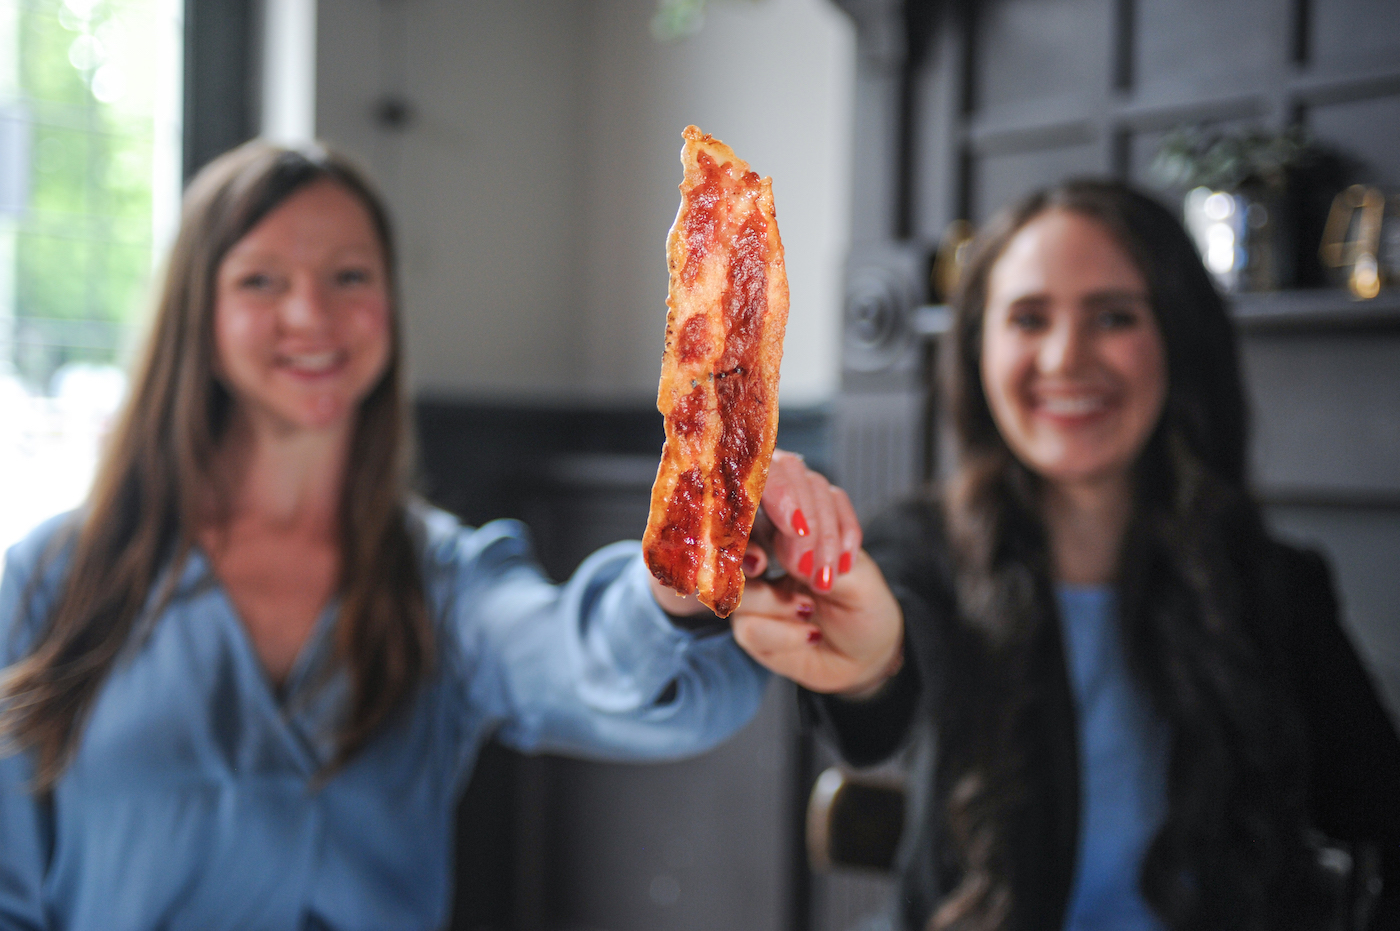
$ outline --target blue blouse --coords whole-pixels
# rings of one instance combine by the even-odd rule
[[[1065,927],[1069,931],[1163,931],[1163,925],[1141,897],[1138,879],[1143,855],[1166,815],[1168,730],[1130,674],[1121,637],[1116,595],[1109,587],[1061,585],[1057,591],[1069,672],[1077,709],[1081,796],[1078,856]]]
[[[453,809],[482,742],[494,733],[511,747],[614,760],[663,760],[703,751],[737,731],[758,708],[768,675],[725,635],[698,637],[674,627],[652,599],[637,543],[618,543],[593,554],[564,586],[552,585],[534,562],[521,524],[498,520],[473,531],[441,511],[427,511],[412,518],[422,542],[421,569],[438,639],[437,666],[415,700],[352,761],[321,786],[312,778],[333,754],[332,735],[347,692],[346,673],[329,669],[337,611],[328,605],[281,691],[271,684],[228,598],[199,551],[191,554],[163,611],[146,619],[100,689],[74,759],[47,800],[28,792],[32,761],[27,754],[0,756],[0,929],[129,929],[429,929],[444,925],[449,907]],[[64,521],[56,518],[9,551],[0,590],[0,667],[25,656],[65,574],[65,556],[45,563],[42,557]]]

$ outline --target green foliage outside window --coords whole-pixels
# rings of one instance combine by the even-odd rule
[[[0,4],[16,4],[19,108],[29,119],[29,182],[26,203],[15,228],[13,365],[17,374],[34,389],[44,390],[55,371],[67,361],[117,362],[131,329],[146,308],[152,267],[152,186],[158,68],[154,36],[167,25],[159,21],[159,3],[149,0],[0,0]]]

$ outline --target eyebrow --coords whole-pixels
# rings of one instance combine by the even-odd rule
[[[368,259],[376,259],[383,260],[383,253],[379,246],[372,242],[366,242],[347,245],[337,249],[329,255],[329,260],[333,262],[349,259],[359,260]],[[276,263],[286,259],[287,253],[274,249],[264,249],[248,252],[239,252],[236,245],[225,254],[224,260],[232,260],[244,263],[257,264],[270,261]]]
[[[1146,291],[1127,289],[1108,289],[1090,293],[1083,300],[1084,306],[1095,307],[1128,303],[1140,303],[1150,305],[1150,297]]]

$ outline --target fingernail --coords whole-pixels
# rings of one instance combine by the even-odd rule
[[[848,552],[843,552],[840,556],[838,566],[838,573],[845,574],[850,571],[852,564],[852,555]]]
[[[804,620],[809,619],[815,613],[815,605],[808,603],[803,603],[798,605],[796,610],[799,617]]]
[[[794,511],[792,518],[792,524],[794,529],[799,537],[806,537],[810,532],[810,528],[800,508]]]
[[[815,629],[808,631],[807,638],[809,643],[814,643],[820,641],[822,638],[822,634],[820,630]]]
[[[832,570],[830,565],[823,566],[816,580],[816,586],[818,590],[825,591],[830,590],[832,583]]]
[[[758,559],[756,555],[752,554],[746,554],[743,560],[743,568],[746,573],[751,574],[757,571],[758,563]]]
[[[801,556],[798,565],[799,574],[806,576],[811,574],[814,564],[814,551],[808,551]]]

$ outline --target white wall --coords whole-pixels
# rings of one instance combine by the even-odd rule
[[[390,199],[398,227],[412,374],[418,387],[429,392],[469,395],[555,395],[569,390],[579,377],[577,360],[580,203],[578,145],[585,4],[570,0],[396,0],[320,0],[318,23],[317,133],[366,160]],[[378,128],[371,117],[375,101],[385,92],[401,93],[414,107],[414,117],[402,132]]]
[[[785,247],[792,301],[780,392],[784,404],[805,404],[828,399],[837,388],[840,278],[848,225],[851,91],[854,65],[854,29],[830,0],[734,0],[711,3],[703,30],[673,45],[651,40],[647,25],[655,4],[646,0],[597,0],[590,26],[587,86],[589,250],[585,266],[587,382],[597,394],[654,393],[664,330],[666,275],[664,240],[678,205],[680,131],[691,122],[726,142],[760,174],[772,176],[779,226]]]
[[[654,397],[662,341],[666,284],[664,240],[678,202],[680,130],[691,121],[726,141],[760,173],[772,174],[793,299],[783,372],[784,404],[821,402],[836,390],[840,268],[848,224],[850,91],[854,65],[853,27],[829,0],[712,0],[704,30],[675,44],[659,45],[647,31],[655,0],[395,0],[318,0],[316,114],[318,135],[363,158],[390,198],[400,232],[411,369],[418,390],[435,395],[574,401],[637,401]],[[373,103],[387,92],[400,94],[414,106],[414,118],[402,132],[379,129],[371,118]]]

